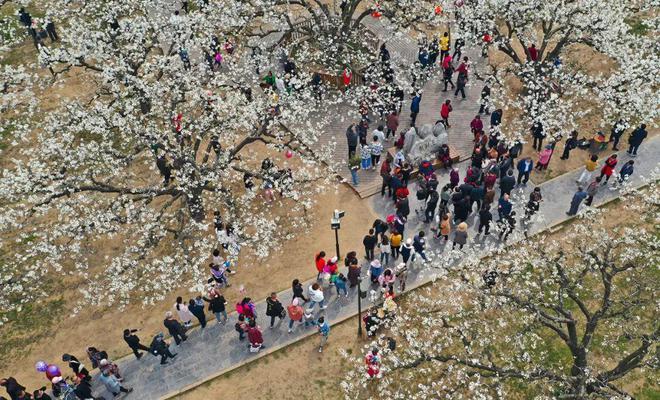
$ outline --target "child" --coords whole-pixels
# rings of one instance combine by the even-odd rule
[[[320,354],[323,350],[324,345],[326,344],[329,336],[330,329],[329,324],[325,321],[323,316],[320,316],[317,322],[320,337],[321,335],[319,348],[319,352]]]
[[[389,240],[387,236],[383,234],[382,237],[381,243],[379,244],[380,254],[380,259],[381,263],[388,264],[389,262],[389,258],[391,251],[391,246]]]
[[[305,328],[316,325],[316,322],[313,317],[312,310],[308,309],[305,309],[303,317],[304,323]]]
[[[366,170],[371,168],[371,150],[369,145],[365,144],[361,146],[361,169]]]
[[[376,259],[371,262],[370,266],[370,270],[369,270],[372,284],[373,283],[377,283],[378,279],[381,274],[383,270],[382,266],[379,260]]]
[[[346,286],[347,278],[341,273],[339,273],[336,278],[335,281],[335,286],[337,291],[337,295],[341,297],[341,293],[343,290],[345,298],[346,297],[348,297],[347,287]]]

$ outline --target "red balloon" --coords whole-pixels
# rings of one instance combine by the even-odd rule
[[[434,11],[436,15],[437,15],[441,14],[443,10],[441,6],[437,5],[439,6],[435,6]]]
[[[285,157],[289,159],[293,157],[293,152],[291,150],[287,150],[285,153]]]

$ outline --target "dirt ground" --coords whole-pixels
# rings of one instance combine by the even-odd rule
[[[357,319],[352,318],[336,326],[332,326],[329,341],[323,353],[318,353],[318,340],[315,336],[297,343],[222,376],[175,398],[182,400],[204,400],[214,398],[236,399],[240,398],[251,399],[304,400],[309,399],[339,400],[344,398],[340,383],[349,364],[340,353],[340,348],[352,355],[362,351],[362,345],[366,345],[367,341],[356,341]],[[267,382],[261,378],[268,376]]]

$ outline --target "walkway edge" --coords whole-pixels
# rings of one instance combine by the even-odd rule
[[[192,390],[225,374],[261,359],[268,355],[300,342],[319,333],[314,329],[293,341],[270,348],[264,351],[260,351],[256,357],[250,358],[232,366],[219,371],[202,380],[188,385],[164,396],[159,399],[164,400],[171,399]],[[576,216],[570,216],[562,219],[531,235],[533,237],[543,233],[546,233],[576,218]],[[429,277],[400,295],[406,295],[414,290],[424,287],[434,281],[433,277]],[[620,194],[599,203],[594,207],[600,208],[620,199]],[[334,321],[332,325],[340,324],[359,315],[356,313]],[[639,190],[649,185],[649,182],[641,182],[641,184],[635,186],[634,189]],[[506,248],[511,247],[518,242],[512,242],[505,245]],[[489,253],[480,258],[491,256],[493,254]]]

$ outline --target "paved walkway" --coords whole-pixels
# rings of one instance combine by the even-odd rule
[[[434,125],[440,118],[440,106],[447,98],[452,100],[454,110],[450,116],[451,127],[448,131],[449,144],[458,151],[461,160],[470,156],[472,151],[472,136],[469,126],[471,121],[478,112],[480,95],[483,84],[474,78],[470,80],[466,89],[466,99],[454,96],[451,86],[447,92],[443,92],[441,68],[437,68],[424,85],[422,100],[416,123],[418,127],[427,124]],[[358,170],[359,185],[354,186],[347,165],[347,157],[348,149],[345,136],[346,129],[356,119],[350,115],[354,109],[343,103],[330,112],[333,116],[327,125],[325,131],[318,144],[334,146],[335,155],[332,166],[363,199],[380,191],[381,182],[379,170]],[[395,69],[404,68],[403,74],[408,74],[408,69],[417,59],[418,47],[416,41],[406,35],[392,35],[385,20],[365,19],[365,24],[378,38],[380,42],[386,43],[391,55]],[[474,77],[474,72],[484,67],[485,64],[477,49],[465,48],[463,55],[470,58],[472,75]],[[399,131],[410,128],[410,93],[406,93],[402,108]],[[385,125],[385,121],[379,121],[376,116],[372,116],[371,131],[381,123]],[[393,147],[394,141],[390,140],[385,147]]]
[[[292,334],[287,333],[287,319],[272,330],[268,329],[264,301],[257,304],[258,321],[263,328],[266,348],[257,354],[249,353],[245,342],[239,342],[233,327],[236,317],[235,313],[230,314],[229,322],[225,327],[212,322],[204,330],[194,329],[189,335],[189,339],[180,346],[172,345],[172,351],[179,356],[168,365],[160,366],[157,358],[147,355],[138,361],[131,356],[119,363],[125,379],[125,386],[134,388],[134,392],[125,398],[145,400],[173,397],[190,388],[282,347],[316,334],[315,329],[296,326]],[[534,233],[545,230],[568,219],[565,213],[576,188],[575,181],[580,172],[576,170],[540,185],[544,198],[538,217],[530,226],[529,233]],[[408,280],[408,291],[431,281],[436,276],[445,272],[447,267],[460,264],[465,252],[447,250],[441,240],[429,239],[429,246],[432,263],[424,265],[417,261],[412,265]],[[635,173],[630,181],[635,187],[644,184],[644,177],[657,179],[660,175],[658,165],[660,150],[660,138],[654,138],[644,143],[635,162]],[[349,290],[349,297],[338,298],[333,289],[325,289],[326,297],[329,301],[329,306],[323,313],[332,325],[356,315],[357,311],[357,289]],[[476,250],[478,256],[482,257],[502,246],[493,234],[485,239],[475,233],[474,214],[467,220],[470,225],[469,240],[466,249]],[[393,212],[393,205],[389,200],[376,196],[371,199],[374,208],[382,218]],[[404,237],[410,237],[420,230],[425,230],[430,237],[429,226],[421,223],[412,212]],[[523,215],[522,209],[532,185],[526,188],[518,188],[513,194],[518,215]],[[619,196],[618,190],[602,189],[595,198],[594,205],[598,205]],[[288,290],[280,293],[279,298],[287,305],[292,295]],[[336,351],[338,345],[332,341],[332,333],[326,351]],[[620,165],[630,158],[624,152],[620,152]],[[440,179],[441,186],[448,181],[447,174],[441,174]],[[96,394],[105,392],[95,379]],[[458,165],[462,174],[465,170],[468,162],[463,162]],[[411,198],[411,211],[417,207],[414,194]],[[354,247],[362,255],[362,243],[356,243]],[[367,308],[371,302],[368,297],[362,307]],[[366,231],[367,227],[344,227]],[[315,281],[310,280],[304,283],[306,288]],[[508,244],[515,242],[516,238],[513,234]],[[368,268],[365,263],[362,270],[365,275]],[[147,343],[151,338],[143,337]]]

